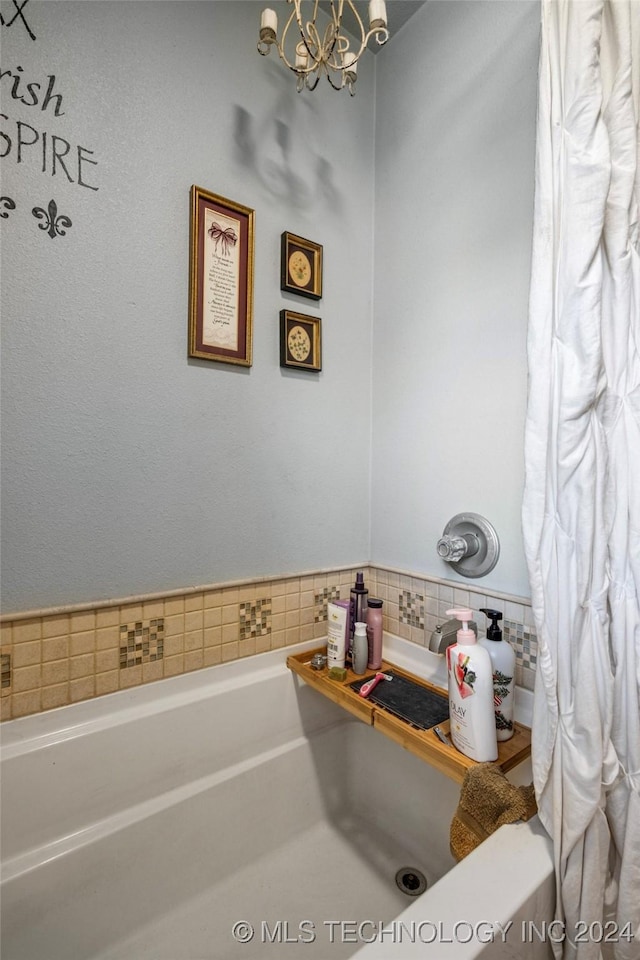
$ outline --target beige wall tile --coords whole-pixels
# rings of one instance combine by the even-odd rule
[[[52,686],[45,686],[42,688],[41,703],[41,709],[44,710],[52,709],[64,706],[70,703],[70,692],[68,683],[62,683]]]
[[[222,622],[222,607],[208,608],[204,611],[203,624],[205,630],[211,627],[220,626]]]
[[[255,655],[256,651],[256,647],[255,638],[247,638],[238,642],[238,653],[239,657],[243,657]]]
[[[204,604],[204,593],[196,593],[194,594],[187,594],[184,599],[185,605],[185,613],[196,611],[202,611]]]
[[[300,622],[300,611],[298,609],[289,611],[285,615],[285,630],[293,627],[298,627]]]
[[[309,623],[300,626],[299,631],[299,638],[300,642],[310,640],[314,638],[314,623]]]
[[[42,622],[40,618],[30,620],[16,621],[13,625],[13,631],[12,642],[15,644],[41,639],[42,629]]]
[[[140,665],[120,669],[119,674],[119,685],[122,690],[142,683],[142,666]]]
[[[142,619],[145,620],[156,619],[164,617],[165,613],[164,608],[165,605],[163,600],[160,600],[143,603],[142,609],[143,615]]]
[[[14,695],[18,693],[39,689],[41,680],[41,665],[35,665],[17,668],[12,671],[12,692]]]
[[[263,636],[257,637],[255,640],[256,648],[255,652],[258,653],[268,652],[271,648],[271,636],[272,635],[268,634]]]
[[[99,696],[115,692],[119,689],[119,670],[115,670],[104,673],[98,673],[95,678],[96,682],[96,695]]]
[[[70,672],[69,661],[65,659],[66,660],[54,661],[42,664],[42,678],[41,680],[43,687],[65,683],[69,680]]]
[[[184,649],[185,653],[192,652],[203,648],[203,631],[200,630],[189,633],[185,633],[184,640]]]
[[[11,663],[13,668],[28,666],[41,663],[41,640],[35,641],[28,641],[14,646]]]
[[[222,649],[222,659],[224,663],[232,660],[238,659],[239,653],[239,644],[237,640],[236,641],[223,644]]]
[[[91,610],[71,614],[70,619],[70,629],[71,633],[82,633],[95,630],[95,622],[96,618],[95,611]]]
[[[222,590],[212,590],[214,591],[205,592],[204,597],[204,605],[205,609],[216,607],[220,607],[222,604]]]
[[[95,696],[95,675],[84,677],[77,679],[71,680],[69,684],[70,698],[71,702],[73,703],[92,698]]]
[[[181,674],[184,672],[184,654],[174,656],[164,657],[164,676],[168,677]]]
[[[42,658],[43,662],[62,659],[69,656],[70,640],[69,635],[42,640]]]
[[[165,600],[164,603],[164,617],[171,617],[184,614],[184,597],[173,597]]]
[[[120,642],[120,629],[119,624],[96,630],[96,651],[119,648]]]
[[[70,619],[68,615],[55,615],[57,616],[44,617],[42,621],[42,638],[57,637],[67,635],[70,631]]]
[[[182,635],[165,638],[164,643],[164,656],[165,660],[169,657],[183,654],[184,650],[184,635]]]
[[[113,671],[119,669],[119,651],[116,649],[98,651],[95,656],[95,666],[97,674]]]
[[[92,676],[95,674],[95,655],[92,653],[69,658],[69,676],[72,681],[81,678]]]
[[[4,721],[12,719],[12,698],[10,696],[0,699],[0,720]]]
[[[238,641],[239,631],[239,627],[238,623],[223,625],[222,630],[222,642],[224,646]]]
[[[142,677],[144,683],[155,681],[163,678],[164,674],[164,664],[162,660],[158,660],[142,664]]]
[[[198,630],[202,631],[204,626],[204,617],[203,610],[193,611],[185,614],[184,623],[184,629],[185,633],[193,632]]]
[[[231,605],[237,605],[239,601],[239,590],[236,586],[236,588],[223,588],[222,593],[222,606]]]
[[[204,630],[204,644],[205,648],[221,645],[222,641],[222,629],[219,625],[218,627],[212,627]]]
[[[222,646],[216,646],[214,647],[208,647],[204,649],[203,666],[206,667],[217,665],[222,662]]]
[[[77,656],[89,653],[95,651],[96,637],[95,631],[82,632],[72,633],[70,639],[70,656]]]
[[[228,604],[222,607],[222,621],[223,625],[238,622],[239,618],[238,604]]]
[[[21,693],[14,693],[11,698],[11,713],[13,718],[15,718],[39,712],[41,709],[41,692],[39,688],[38,690]]]
[[[96,629],[101,629],[116,626],[120,624],[120,610],[118,606],[107,608],[103,608],[96,611]]]
[[[165,617],[164,626],[164,632],[165,638],[184,634],[185,628],[185,619],[184,615],[173,615],[171,616]]]
[[[5,646],[12,644],[13,640],[12,622],[7,622],[0,624],[0,645]]]
[[[184,659],[184,668],[185,672],[200,669],[204,666],[204,654],[202,649],[198,650],[193,650],[189,652],[185,652]]]
[[[271,605],[272,614],[280,614],[285,612],[286,608],[286,602],[287,600],[286,595],[283,594],[272,598]]]
[[[291,628],[285,630],[285,647],[299,642],[299,627]]]

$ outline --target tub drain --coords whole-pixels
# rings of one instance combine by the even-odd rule
[[[423,873],[418,869],[411,867],[402,867],[396,874],[395,878],[398,888],[404,893],[409,896],[417,896],[423,893],[427,887],[427,882]]]

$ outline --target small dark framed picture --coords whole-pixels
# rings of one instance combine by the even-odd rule
[[[281,237],[281,290],[296,294],[316,300],[322,299],[322,291],[323,249],[321,245],[285,231]]]
[[[321,371],[321,319],[287,310],[280,310],[280,367],[296,368],[311,371]]]

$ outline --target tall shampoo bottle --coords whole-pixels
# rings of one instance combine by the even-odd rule
[[[487,608],[479,608],[491,622],[487,630],[486,637],[479,640],[480,645],[488,650],[492,662],[494,705],[497,741],[506,741],[514,735],[514,701],[516,657],[514,649],[508,642],[503,640],[498,621],[502,619],[502,612]]]
[[[498,756],[493,694],[493,672],[491,658],[487,650],[476,642],[476,634],[467,626],[473,617],[470,609],[447,610],[447,615],[455,617],[462,622],[462,627],[457,633],[457,642],[447,648],[447,665],[451,738],[456,748],[471,759],[481,762],[495,761]]]

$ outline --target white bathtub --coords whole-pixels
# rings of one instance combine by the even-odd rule
[[[549,841],[537,822],[503,827],[454,869],[447,834],[460,790],[456,784],[323,698],[285,669],[289,648],[7,723],[2,726],[2,960],[215,960],[234,958],[357,957],[362,960],[405,957],[549,957],[544,927],[553,910],[553,868]],[[399,663],[437,680],[442,660],[395,638],[385,638],[385,653]],[[429,887],[415,898],[398,889],[394,875],[403,866],[422,872]]]

